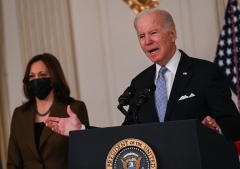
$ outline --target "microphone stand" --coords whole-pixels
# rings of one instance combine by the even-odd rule
[[[138,115],[140,108],[142,104],[147,103],[150,97],[154,92],[156,88],[156,85],[154,84],[152,84],[148,86],[150,87],[145,88],[144,91],[139,93],[138,98],[138,102],[137,104],[133,104],[131,101],[129,104],[129,101],[132,97],[132,93],[128,93],[128,91],[126,90],[123,95],[120,96],[118,100],[119,101],[119,105],[116,107],[127,117],[131,117],[133,120],[135,125],[140,123],[138,119]],[[130,114],[122,107],[126,105],[128,105],[133,109],[133,113],[131,114]],[[129,91],[130,89],[132,90],[134,94],[133,95],[135,94],[135,88],[134,88],[130,86],[128,89]]]
[[[134,124],[139,124],[138,118],[138,114],[141,104],[136,104],[130,103],[129,106],[133,109],[132,118],[131,116],[132,120],[133,118]],[[126,116],[130,116],[126,110],[125,110],[121,104],[120,104],[116,107]]]
[[[122,107],[124,106],[120,104],[116,107],[126,116],[128,116],[127,111]]]
[[[138,104],[130,104],[130,105],[133,109],[133,116],[132,117],[134,121],[134,124],[139,124],[138,118],[138,114],[140,107]]]

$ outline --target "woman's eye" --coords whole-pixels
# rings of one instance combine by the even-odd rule
[[[29,79],[35,78],[34,77],[34,75],[29,75]]]
[[[41,77],[45,77],[47,75],[43,74],[38,75]]]

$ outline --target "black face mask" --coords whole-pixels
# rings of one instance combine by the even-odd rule
[[[49,78],[39,78],[37,79],[36,79],[29,81],[28,85],[28,89],[39,99],[42,100],[46,98],[49,94],[52,89],[51,84],[51,79]]]

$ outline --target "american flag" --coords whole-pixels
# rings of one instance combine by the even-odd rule
[[[240,83],[239,79],[240,75],[240,70],[239,72],[240,64],[239,60],[240,58],[240,52],[239,54],[240,48],[240,9],[238,5],[237,0],[229,0],[227,6],[225,14],[224,24],[222,29],[218,43],[216,54],[216,56],[214,62],[218,64],[224,73],[224,74],[231,89],[236,95],[238,98],[238,108],[240,111]]]
[[[239,63],[240,53],[240,9],[238,5],[237,0],[228,0],[227,8],[226,8],[224,24],[221,32],[214,62],[218,64],[222,70],[232,91],[237,95],[238,99],[238,109],[240,112],[240,83],[239,79],[240,73],[239,69],[240,67]],[[235,144],[237,148],[239,156],[239,160],[240,158],[240,141],[236,141]]]

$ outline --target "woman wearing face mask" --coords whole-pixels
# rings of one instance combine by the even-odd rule
[[[68,104],[84,124],[89,125],[87,110],[84,102],[76,100],[70,97],[70,90],[66,82],[60,63],[53,55],[45,53],[45,54],[36,55],[28,63],[23,80],[23,90],[27,100],[24,104],[15,109],[12,118],[10,140],[9,138],[8,156],[7,169],[21,169],[25,168],[34,169],[68,169],[68,137],[63,136],[55,133],[49,128],[45,127],[44,120],[49,116],[64,117],[68,117],[67,110]]]

